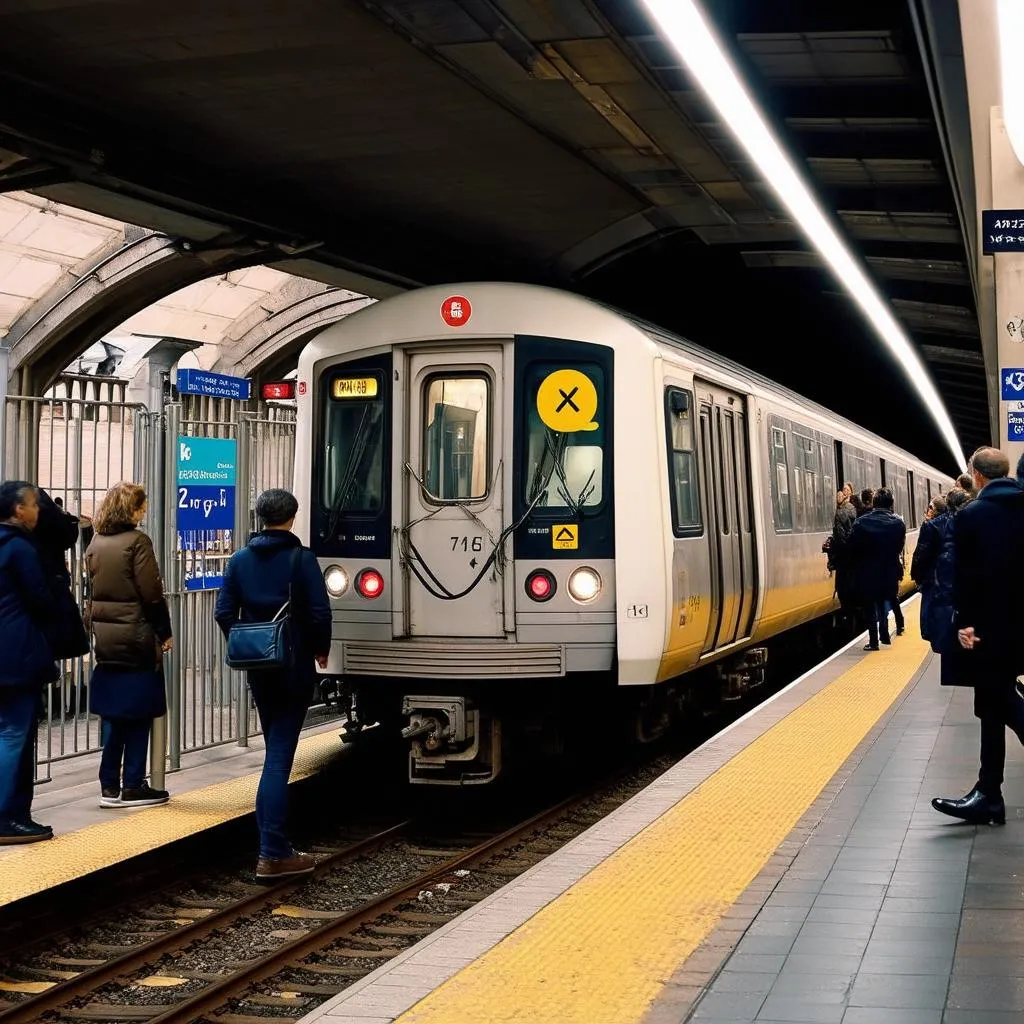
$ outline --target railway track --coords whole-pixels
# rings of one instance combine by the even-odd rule
[[[94,932],[81,941],[68,937],[23,952],[1,970],[4,977],[20,977],[22,988],[34,989],[13,1005],[0,1002],[0,1023],[99,1021],[194,1022],[205,1018],[222,1024],[294,1020],[508,882],[593,824],[676,759],[675,753],[652,761],[635,784],[603,797],[591,791],[562,800],[511,827],[482,835],[462,830],[445,836],[406,819],[346,846],[326,852],[312,877],[259,887],[237,880],[210,893],[194,892],[149,908],[124,921],[117,934]]]

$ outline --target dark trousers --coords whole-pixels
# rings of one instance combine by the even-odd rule
[[[892,610],[896,626],[898,632],[904,630],[905,626],[905,620],[899,600],[898,587],[898,582],[893,585],[887,597],[886,604]]]
[[[39,695],[39,686],[0,687],[0,823],[15,822],[26,823],[30,820],[34,781],[34,741]]]
[[[103,747],[99,772],[100,784],[104,788],[121,790],[123,769],[123,789],[137,789],[143,786],[145,777],[151,719],[117,719],[103,719],[101,736]]]
[[[285,677],[268,678],[262,674],[250,673],[250,688],[258,712],[265,741],[265,760],[257,792],[255,812],[260,835],[260,856],[275,859],[292,856],[293,849],[286,833],[288,810],[288,783],[301,730],[310,701],[310,693],[304,687],[296,687]]]
[[[974,698],[974,713],[980,719],[981,731],[980,766],[977,788],[991,798],[1000,796],[1005,764],[1005,729],[1010,727],[1024,744],[1024,701],[1016,693],[1014,681],[1011,677],[1007,682],[993,683],[975,687]]]
[[[880,641],[887,644],[891,642],[888,625],[888,617],[885,598],[880,598],[864,606],[863,613],[867,619],[867,626],[870,644],[876,648]]]

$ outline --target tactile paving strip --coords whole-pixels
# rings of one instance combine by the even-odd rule
[[[173,794],[168,804],[134,811],[111,811],[112,819],[69,833],[56,835],[53,840],[11,850],[0,862],[0,907],[92,873],[245,815],[253,810],[260,773],[254,773],[177,795]],[[331,732],[307,737],[300,741],[291,777],[294,782],[313,775],[338,753],[342,745],[337,733]]]
[[[915,675],[930,650],[917,634],[918,602],[905,605],[908,630],[893,646],[863,659],[758,738],[691,793],[540,912],[397,1019],[400,1024],[629,1024],[640,1020],[670,975],[694,950],[762,868],[819,793]]]

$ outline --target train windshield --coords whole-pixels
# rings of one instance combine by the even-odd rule
[[[332,395],[325,408],[324,438],[326,459],[321,501],[335,519],[343,514],[372,515],[381,509],[384,492],[384,403],[381,398],[371,399],[346,395]]]
[[[606,433],[604,372],[598,364],[581,362],[568,371],[562,364],[532,363],[526,375],[525,501],[534,508],[575,511],[600,505],[603,499],[604,483],[604,452]]]

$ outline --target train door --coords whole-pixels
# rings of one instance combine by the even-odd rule
[[[698,402],[702,487],[710,548],[712,611],[704,649],[707,654],[750,635],[756,592],[756,566],[753,533],[750,470],[745,401],[744,396],[695,381]]]
[[[506,523],[501,455],[504,421],[502,384],[504,353],[499,345],[442,352],[411,352],[407,363],[408,415],[403,428],[407,443],[403,475],[404,521],[399,526],[398,556],[406,576],[404,623],[395,622],[399,635],[442,637],[504,637],[504,601],[499,546]]]

